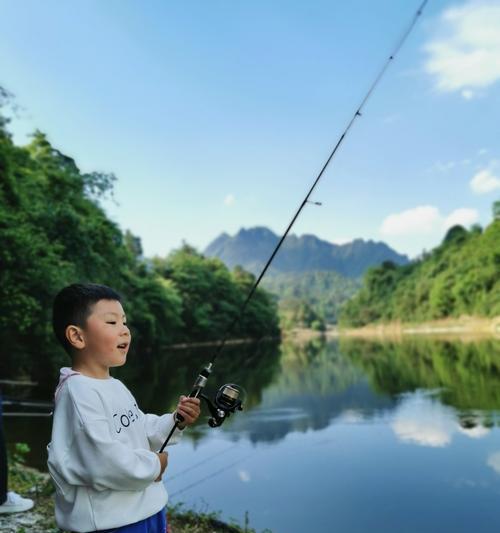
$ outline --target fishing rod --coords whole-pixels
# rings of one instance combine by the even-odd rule
[[[203,392],[216,360],[234,329],[236,325],[241,319],[248,303],[281,246],[302,210],[307,203],[319,205],[321,203],[308,200],[357,118],[362,116],[362,110],[392,62],[411,33],[422,14],[428,0],[423,0],[419,7],[413,16],[410,23],[396,43],[392,52],[386,60],[340,136],[326,161],[318,174],[304,199],[295,213],[286,230],[282,236],[248,294],[239,311],[227,329],[212,358],[199,374],[188,397],[201,398],[206,402],[212,416],[208,422],[211,427],[219,427],[225,419],[237,410],[242,410],[242,403],[240,396],[243,390],[240,386],[232,383],[224,385],[218,390],[212,402]],[[184,417],[176,412],[175,417],[175,423],[159,452],[161,453],[168,443],[178,425],[184,421]]]

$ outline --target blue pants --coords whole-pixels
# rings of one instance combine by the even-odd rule
[[[100,530],[96,533],[167,533],[166,509],[164,508],[154,515],[134,523],[116,528]]]

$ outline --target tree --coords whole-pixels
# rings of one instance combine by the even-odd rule
[[[247,274],[241,273],[234,277],[220,261],[204,257],[187,244],[166,260],[154,258],[149,262],[144,258],[140,239],[127,230],[124,234],[118,225],[109,219],[99,202],[105,194],[112,194],[115,176],[104,173],[82,173],[73,159],[53,147],[46,135],[39,131],[35,132],[30,143],[23,147],[16,146],[6,128],[8,122],[0,116],[0,376],[29,376],[51,387],[59,367],[68,364],[67,355],[55,340],[51,327],[52,302],[55,295],[62,287],[75,282],[93,282],[109,285],[121,293],[132,332],[131,357],[144,357],[163,350],[170,344],[180,341],[217,339],[239,308],[247,287]],[[277,314],[273,301],[265,292],[258,291],[246,317],[235,335],[254,336],[276,332]],[[3,94],[0,88],[0,106]]]
[[[500,201],[495,201],[497,202],[494,202],[492,207],[493,215],[494,220],[499,220],[500,218]]]

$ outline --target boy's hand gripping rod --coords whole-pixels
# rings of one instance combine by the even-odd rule
[[[414,28],[428,1],[424,0],[414,15],[409,25],[397,42],[393,51],[384,63],[352,117],[347,126],[339,138],[332,151],[295,214],[259,276],[252,287],[239,312],[228,328],[211,361],[200,373],[195,381],[189,397],[200,397],[207,399],[202,393],[217,357],[221,351],[235,326],[241,318],[248,303],[272,261],[299,215],[306,204],[312,202],[308,199],[357,118],[362,115],[361,111],[393,60]],[[176,413],[176,421],[159,452],[163,452],[178,424],[184,421],[182,415]],[[225,385],[227,394],[221,393],[227,398],[233,395],[233,391],[227,391],[227,387],[233,387]],[[234,402],[239,400],[232,398],[232,412],[234,412]],[[236,407],[241,408],[241,402]],[[220,406],[224,408],[224,401]],[[216,400],[217,408],[219,406]]]

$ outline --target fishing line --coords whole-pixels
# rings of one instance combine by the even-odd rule
[[[286,230],[279,241],[261,272],[251,288],[238,313],[228,327],[210,362],[200,373],[193,386],[190,397],[201,397],[206,401],[213,415],[214,425],[208,421],[212,428],[221,425],[225,418],[237,409],[241,409],[241,402],[238,403],[238,396],[239,392],[236,385],[232,384],[226,395],[222,390],[224,386],[218,391],[219,399],[223,400],[221,405],[213,405],[207,397],[202,394],[204,388],[217,358],[237,324],[241,320],[247,305],[267,270],[302,210],[307,203],[312,203],[309,199],[316,186],[340,147],[348,133],[357,119],[362,116],[362,110],[381,80],[388,68],[411,33],[429,0],[423,0],[418,9],[413,16],[410,23],[397,41],[393,51],[385,61],[347,125],[334,146],[329,156],[318,174],[304,199],[295,213]],[[176,421],[159,452],[162,452],[173,434],[179,423],[184,421],[182,415],[176,414]]]
[[[217,476],[228,470],[234,466],[242,462],[255,453],[255,452],[248,454],[241,458],[231,463],[200,479],[176,491],[169,495],[170,499],[182,493],[207,480]]]
[[[167,478],[168,481],[171,481],[178,477],[199,467],[217,457],[224,454],[232,449],[236,448],[239,445],[236,443],[231,446],[227,447],[226,449],[222,450],[187,468],[179,472],[174,475]]]
[[[256,454],[254,453],[265,451],[260,448],[256,448],[251,452],[236,460],[230,464],[219,469],[187,485],[171,494],[169,492],[169,497],[174,497],[179,494],[187,491],[199,484],[209,479],[216,477],[232,467],[246,460]],[[322,439],[324,440],[311,443],[311,446],[326,444],[338,440],[335,438]],[[191,468],[187,468],[174,476],[166,479],[166,483],[183,474],[193,469]],[[195,465],[198,466],[207,462],[216,455],[214,455]],[[302,450],[291,451],[293,455],[302,454]],[[228,449],[232,449],[238,445],[236,442],[234,445],[229,447]]]

